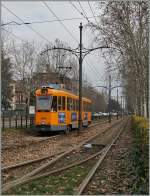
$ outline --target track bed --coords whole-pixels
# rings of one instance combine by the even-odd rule
[[[28,178],[32,178],[28,181],[35,179],[34,178],[45,176],[49,174],[56,173],[57,173],[62,170],[62,171],[73,167],[73,166],[81,164],[83,165],[83,163],[91,159],[92,162],[95,162],[97,158],[97,156],[101,154],[103,149],[104,149],[105,145],[107,145],[117,133],[117,126],[120,126],[120,123],[115,123],[119,125],[116,126],[116,124],[113,129],[105,128],[105,131],[101,129],[101,132],[99,132],[99,139],[97,135],[97,137],[90,140],[90,144],[92,144],[92,148],[87,148],[86,146],[82,145],[81,144],[80,148],[75,148],[75,149],[70,151],[70,153],[65,154],[63,157],[57,160],[51,164],[46,166],[45,168],[40,170],[36,173],[33,172],[33,173],[34,174],[27,177],[26,175],[26,179]],[[83,142],[84,144],[87,142]],[[44,164],[46,163],[41,163]],[[24,182],[23,178],[22,179]]]

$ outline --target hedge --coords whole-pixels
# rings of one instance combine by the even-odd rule
[[[133,194],[148,194],[149,184],[149,131],[148,127],[149,127],[148,119],[142,117],[136,116],[132,116],[132,124],[133,142],[131,154],[131,159],[132,165],[134,169],[135,178],[135,182],[134,182],[132,187],[133,191]]]

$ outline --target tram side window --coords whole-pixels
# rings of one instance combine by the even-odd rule
[[[74,100],[74,109],[76,112],[76,100]]]
[[[74,100],[74,110],[76,111],[77,110],[76,107],[77,107],[76,104],[76,100]]]
[[[76,100],[72,99],[72,109],[74,112],[75,108],[75,101]]]
[[[63,96],[62,99],[62,110],[65,110],[65,96]]]
[[[84,111],[86,111],[86,102],[84,102]]]
[[[72,99],[72,106],[71,110],[74,110],[74,99]]]
[[[79,101],[77,99],[76,104],[76,109],[78,112],[79,108]]]
[[[84,102],[82,100],[82,111],[84,111]]]
[[[71,104],[72,102],[71,106],[71,110],[74,110],[74,101],[75,100],[71,99]]]
[[[58,100],[58,110],[61,110],[62,109],[62,105],[61,98],[59,95]]]
[[[73,106],[73,101],[71,97],[70,99],[70,110],[72,110]]]
[[[88,103],[88,111],[91,112],[91,107],[92,107],[90,103]]]
[[[87,110],[89,113],[89,103],[87,103]]]
[[[89,110],[91,113],[92,109],[92,104],[90,102],[89,106]]]
[[[72,99],[71,98],[67,98],[67,110],[72,110]]]
[[[53,98],[51,110],[53,112],[57,112],[57,96],[53,96]]]
[[[78,110],[77,101],[76,99],[76,112]]]
[[[71,109],[70,108],[70,100],[67,96],[67,110]]]
[[[89,103],[86,103],[86,110],[88,113],[88,107]]]

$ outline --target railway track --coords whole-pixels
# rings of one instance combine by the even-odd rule
[[[42,163],[38,168],[36,165],[36,168],[19,178],[10,182],[3,184],[2,188],[3,192],[5,192],[12,188],[12,187],[26,183],[31,181],[48,175],[57,173],[61,171],[63,171],[76,165],[82,164],[87,161],[96,157],[101,154],[102,154],[102,152],[106,150],[106,149],[105,145],[96,145],[93,143],[94,145],[96,146],[91,149],[94,151],[85,151],[84,147],[82,146],[89,142],[94,142],[94,139],[98,137],[105,136],[103,135],[107,133],[113,128],[114,128],[119,125],[121,121],[120,121],[114,124],[110,127],[106,129],[85,141],[75,147],[71,148],[67,151],[63,153],[63,152],[59,155],[57,156],[45,163]],[[62,166],[61,159],[66,161],[65,165]],[[8,168],[3,168],[3,171],[9,170],[13,169],[10,167]],[[21,167],[19,166],[21,165],[14,167],[13,165],[13,168]],[[114,134],[116,134],[116,131],[114,131]],[[96,126],[97,125],[92,125],[92,126]],[[96,124],[98,125],[99,124],[101,123]],[[46,157],[49,158],[51,157]],[[74,158],[77,157],[79,158]],[[56,169],[59,168],[61,169]]]
[[[127,125],[128,122],[126,122],[122,128],[120,130],[116,136],[104,149],[101,155],[93,166],[90,170],[86,176],[83,180],[82,182],[77,189],[75,193],[76,195],[80,195],[83,194],[86,188],[92,179],[97,170],[100,166],[105,158],[112,147],[116,142],[124,129]]]
[[[8,151],[3,152],[2,155],[2,172],[4,172],[4,180],[9,177],[7,173],[7,170],[11,171],[11,167],[12,165],[12,169],[26,165],[30,165],[35,162],[38,162],[38,159],[42,161],[42,159],[46,159],[44,160],[47,161],[46,158],[52,155],[56,155],[54,154],[62,151],[66,151],[69,148],[75,146],[79,143],[85,140],[92,135],[95,135],[97,132],[100,125],[102,129],[104,126],[109,126],[109,124],[106,124],[101,122],[99,123],[95,123],[91,125],[91,127],[81,131],[80,135],[79,135],[75,132],[71,132],[70,134],[64,135],[59,135],[62,136],[57,138],[51,139],[50,137],[48,141],[43,141],[43,143],[37,143],[31,146],[28,146],[28,145],[24,148],[12,149]],[[9,176],[16,176],[16,174],[12,175]]]
[[[28,166],[29,168],[28,172],[33,169],[33,164],[35,168],[36,167],[40,164],[46,163],[47,162],[51,160],[57,156],[58,155],[62,153],[64,153],[62,152],[64,151],[60,152],[56,154],[51,155],[47,155],[41,158],[41,157],[37,159],[29,160],[25,161],[21,163],[16,164],[7,166],[6,167],[2,167],[3,182],[8,181],[10,177],[10,181],[12,177],[12,176],[16,176],[17,178],[16,172],[18,168],[20,170],[20,174],[22,174],[22,176],[25,172],[26,174],[26,170],[24,170],[24,168],[28,169]],[[97,122],[89,126],[91,127],[95,127],[95,126],[103,124],[105,122],[101,123],[103,122]],[[30,166],[30,165],[32,165],[32,169]]]
[[[23,148],[28,145],[28,146],[31,145],[41,142],[46,141],[50,139],[54,139],[59,137],[62,135],[54,135],[56,136],[52,136],[44,138],[44,137],[38,140],[28,142],[24,144],[20,145],[21,144],[17,145],[6,145],[3,147],[2,145],[2,151],[15,149],[19,148]]]
[[[59,134],[57,135],[51,136],[44,138],[45,137],[35,140],[36,141],[31,141],[24,144],[14,145],[9,145],[5,144],[7,145],[2,145],[2,151],[9,150],[13,149],[22,148],[28,145],[32,145],[40,142],[46,141],[50,139],[56,139],[62,136],[63,135]],[[89,124],[89,128],[94,126],[101,122],[102,124],[108,121],[106,120],[108,119],[103,119],[101,120],[97,120],[93,121],[93,122],[90,126]]]
[[[80,143],[79,138],[81,137],[76,137],[76,135],[77,135],[75,131],[72,131],[72,132],[66,135],[57,135],[50,137],[46,138],[42,138],[42,140],[38,141],[36,140],[35,142],[23,144],[22,146],[11,147],[5,150],[2,150],[2,171],[4,167],[5,171],[6,169],[11,167],[11,165],[16,165],[20,164],[21,159],[24,164],[26,160],[30,162],[31,161],[38,159],[38,157],[43,157],[45,160],[44,153],[47,157],[48,155],[52,155],[56,152],[57,154],[55,144],[61,145],[64,144],[63,149],[65,146],[65,144],[69,138],[73,138],[75,139],[74,141],[78,140]],[[101,122],[96,122],[92,124],[88,128],[83,130],[80,135],[82,137],[88,133],[87,136],[91,134],[89,134],[89,129],[98,125],[102,125],[104,126],[106,121],[99,121]],[[71,143],[71,140],[70,142],[70,146],[73,146],[75,142]],[[50,149],[55,149],[51,151],[53,152],[49,152]],[[43,149],[42,152],[38,149]],[[31,157],[33,157],[33,160],[31,160]],[[60,148],[59,152],[61,150]],[[47,148],[47,153],[46,151]]]

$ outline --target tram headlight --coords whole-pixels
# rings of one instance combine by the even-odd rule
[[[41,124],[44,125],[46,124],[46,121],[41,121]]]

